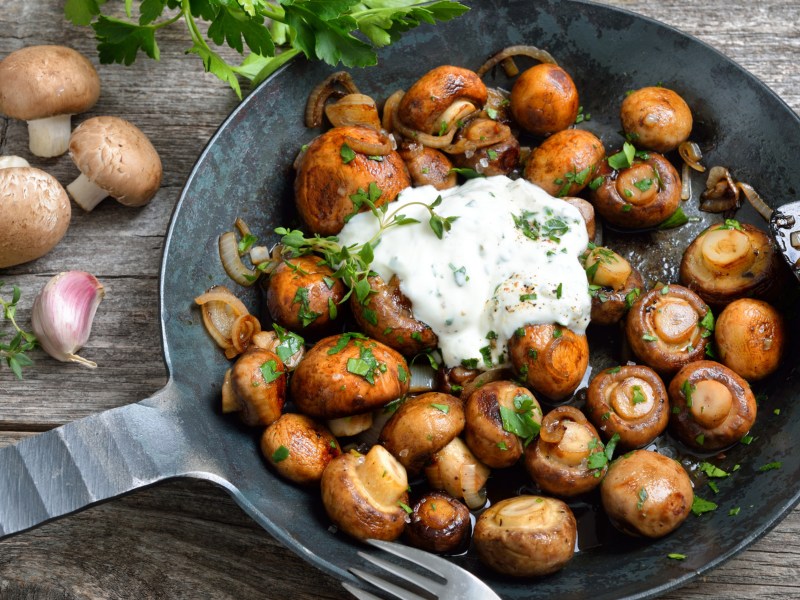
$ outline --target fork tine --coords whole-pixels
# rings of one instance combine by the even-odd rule
[[[371,556],[363,552],[358,552],[359,556],[390,573],[415,585],[424,590],[429,591],[441,597],[441,592],[444,591],[444,586],[427,577],[423,576],[395,563],[390,562],[374,556]]]
[[[349,571],[356,576],[380,589],[393,595],[401,600],[422,600],[422,596],[407,590],[379,577],[362,570],[355,568],[350,568]]]
[[[359,600],[382,600],[382,599],[366,591],[356,587],[346,582],[342,582],[342,586],[352,595]]]
[[[441,557],[432,554],[412,547],[394,543],[386,542],[381,540],[369,539],[367,543],[401,558],[408,560],[432,572],[446,580],[448,579],[448,574],[452,575],[455,570],[454,565]]]

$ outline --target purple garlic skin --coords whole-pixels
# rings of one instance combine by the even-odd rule
[[[49,280],[34,301],[31,315],[32,327],[41,347],[52,357],[63,362],[74,362],[90,368],[97,368],[96,363],[83,358],[76,354],[88,340],[96,311],[105,294],[104,286],[91,274],[81,271],[70,271],[60,273]]]

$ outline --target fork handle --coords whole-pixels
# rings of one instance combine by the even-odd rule
[[[160,401],[174,392],[169,385],[143,403],[128,405],[84,418],[47,432],[24,439],[16,444],[0,449],[0,539],[19,533],[45,522],[179,474],[179,457],[187,455],[187,444],[179,434],[176,419],[158,408]]]

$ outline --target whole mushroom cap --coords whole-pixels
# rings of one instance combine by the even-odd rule
[[[123,204],[130,206],[142,206],[152,198],[160,187],[162,175],[162,164],[157,152],[145,134],[135,126],[129,122],[117,117],[103,116],[89,119],[75,129],[70,140],[69,148],[70,156],[80,171],[90,181]]]
[[[39,258],[48,252],[62,239],[69,225],[71,216],[71,205],[65,190],[55,178],[43,171],[29,167],[0,168],[0,268],[17,265]]]
[[[78,114],[89,110],[97,102],[100,92],[100,80],[93,66],[87,58],[71,48],[52,45],[26,47],[11,53],[0,64],[0,112],[12,118],[29,121],[65,114]]]

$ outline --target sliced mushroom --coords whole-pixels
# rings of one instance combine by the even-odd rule
[[[0,62],[0,112],[11,118],[28,121],[30,151],[36,156],[47,157],[61,156],[67,150],[70,137],[72,115],[88,111],[98,101],[100,90],[100,80],[90,61],[73,49],[61,46],[45,45],[26,47],[11,53]]]
[[[564,502],[551,498],[524,495],[500,501],[483,512],[477,520],[473,535],[474,544],[480,560],[499,573],[520,577],[542,576],[559,571],[573,557],[577,536],[577,523],[572,511]]]
[[[652,368],[663,376],[674,374],[684,365],[703,358],[708,341],[713,331],[714,321],[710,310],[700,297],[690,290],[679,285],[671,284],[650,291],[638,298],[629,311],[626,322],[626,336],[632,350],[638,359]]]
[[[589,250],[583,255],[582,260],[585,267],[589,284],[589,292],[592,297],[591,322],[600,325],[608,325],[618,322],[623,318],[633,301],[641,292],[644,288],[644,282],[639,272],[631,266],[626,259],[607,248],[601,247],[596,247]]]
[[[69,141],[70,156],[81,173],[77,179],[67,186],[68,191],[77,204],[87,211],[92,211],[100,201],[109,196],[126,206],[139,207],[148,203],[155,195],[161,185],[162,175],[162,164],[157,152],[145,134],[134,125],[120,118],[107,116],[88,119],[76,128]]]
[[[755,399],[748,383],[729,368],[716,362],[703,360],[686,365],[675,376],[669,386],[669,396],[672,408],[670,428],[685,445],[700,451],[717,451],[738,442],[750,429],[755,421],[757,410]]]
[[[432,456],[429,464],[425,469],[425,474],[432,489],[445,491],[455,498],[463,499],[469,508],[474,510],[482,507],[486,501],[486,494],[485,485],[489,477],[490,469],[478,460],[461,439],[456,437],[443,448]]]
[[[627,449],[640,448],[650,443],[667,428],[669,420],[669,408],[667,391],[660,377],[650,368],[636,364],[607,369],[596,375],[590,384],[587,396],[586,411],[593,424],[602,432],[606,441],[615,434],[619,435],[619,447]]]

